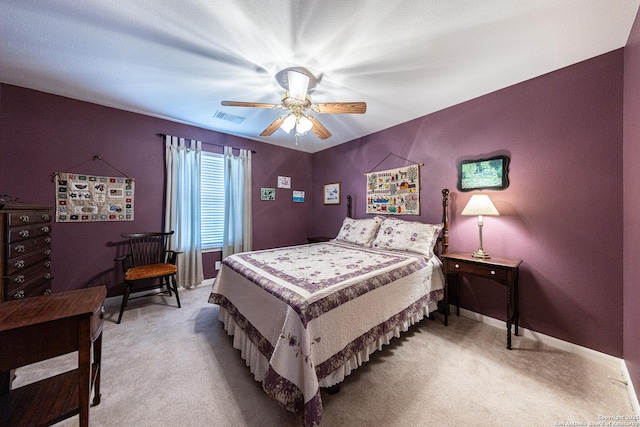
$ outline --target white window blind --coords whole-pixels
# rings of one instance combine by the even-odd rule
[[[224,211],[225,194],[224,187],[224,155],[202,151],[201,162],[201,241],[203,250],[221,248],[223,243]]]

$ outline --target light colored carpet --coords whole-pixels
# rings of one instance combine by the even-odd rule
[[[598,423],[600,416],[634,414],[625,386],[607,376],[622,380],[621,372],[571,353],[567,353],[523,337],[514,337],[513,351],[505,350],[505,330],[453,315],[447,328],[438,317],[435,321],[425,319],[381,351],[373,354],[371,360],[346,378],[339,393],[333,396],[323,392],[324,414],[321,426],[553,426],[562,423]],[[182,308],[178,309],[173,298],[154,297],[132,301],[120,325],[116,325],[118,306],[107,306],[103,345],[102,402],[90,410],[90,425],[95,426],[249,426],[272,427],[300,426],[300,421],[267,396],[252,376],[217,318],[218,307],[207,302],[210,286],[181,291]],[[72,354],[18,369],[14,387],[73,368],[76,355]],[[77,426],[77,416],[57,424],[61,426]]]

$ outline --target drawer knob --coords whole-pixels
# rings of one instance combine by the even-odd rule
[[[42,227],[41,231],[44,233],[49,233],[50,231],[49,227],[47,226],[43,226],[45,227]]]
[[[51,262],[52,261],[48,260],[44,263],[44,266],[48,268],[51,267]]]
[[[491,270],[490,273],[490,274],[495,275],[496,273],[496,271],[495,270]]]
[[[29,230],[21,230],[19,233],[20,236],[24,238],[29,237],[30,233]]]
[[[48,272],[45,275],[44,273],[44,278],[47,279],[47,280],[52,278],[52,274]]]
[[[16,260],[14,264],[15,268],[20,269],[24,268],[25,264],[25,261],[22,259],[18,260]]]
[[[25,278],[25,276],[23,275],[19,275],[15,277],[14,280],[15,283],[19,283],[19,284],[24,282]]]
[[[14,298],[19,299],[24,298],[25,295],[24,290],[20,290],[15,294],[13,296]]]
[[[460,265],[458,264],[453,265],[456,267],[454,268],[460,268]]]
[[[44,254],[48,256],[52,255],[51,254],[51,251],[52,250],[48,249],[44,251]]]
[[[26,249],[24,245],[18,245],[15,247],[15,251],[18,253],[26,252],[25,251]]]
[[[41,216],[42,220],[46,221],[50,220],[50,215],[48,214],[44,214]]]
[[[29,215],[21,215],[20,217],[20,221],[26,223],[27,223],[31,220],[30,219]]]
[[[50,244],[52,242],[52,238],[51,237],[47,237],[46,239],[45,237],[45,243]]]

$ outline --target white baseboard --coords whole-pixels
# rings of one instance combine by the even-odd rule
[[[628,371],[624,360],[621,361],[623,377],[627,383],[627,388],[632,405],[634,409],[635,415],[640,416],[640,405],[637,394],[635,393],[635,389],[633,385]]]
[[[640,405],[628,372],[624,359],[619,358],[600,352],[555,338],[544,334],[519,327],[519,335],[551,346],[570,353],[579,355],[614,369],[620,369],[627,385],[627,389],[636,416],[640,414]],[[503,329],[507,328],[504,321],[487,316],[466,309],[460,308],[460,314],[461,316],[475,320],[488,325]],[[455,313],[456,306],[451,305],[451,313]]]
[[[541,333],[529,330],[520,326],[519,329],[519,335],[551,346],[570,353],[577,354],[604,365],[619,369],[622,359],[600,352],[555,338]],[[480,322],[486,324],[506,330],[506,326],[504,321],[487,316],[466,309],[460,308],[460,315]],[[451,313],[455,313],[455,306],[451,305]]]

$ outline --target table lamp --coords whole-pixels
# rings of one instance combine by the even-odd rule
[[[479,249],[471,255],[474,257],[484,259],[489,259],[490,255],[484,251],[482,239],[483,215],[499,216],[499,213],[492,202],[488,195],[484,194],[474,194],[470,199],[461,213],[461,215],[470,216],[478,215],[479,241]]]

